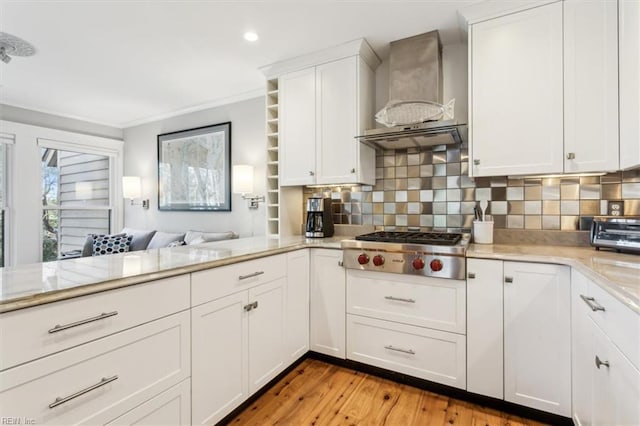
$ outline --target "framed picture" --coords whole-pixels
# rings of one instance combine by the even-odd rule
[[[176,211],[231,211],[231,122],[230,122],[158,135],[158,202],[159,210]]]

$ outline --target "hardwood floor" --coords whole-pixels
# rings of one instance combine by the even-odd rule
[[[235,425],[311,425],[315,426],[334,425],[394,425],[403,426],[468,425],[481,426],[506,425],[513,426],[542,424],[494,410],[436,394],[316,360],[307,359],[228,424]]]

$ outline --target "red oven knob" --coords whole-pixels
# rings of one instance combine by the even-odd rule
[[[442,270],[443,269],[443,265],[442,261],[438,259],[435,259],[430,262],[430,267],[432,271],[437,272]]]
[[[423,259],[419,257],[417,258],[416,258],[412,261],[412,265],[415,270],[421,270],[425,267],[425,263]]]
[[[359,255],[357,260],[360,265],[364,265],[368,263],[369,261],[369,256],[364,253],[363,253]]]
[[[384,264],[384,257],[380,255],[377,255],[373,257],[373,264],[376,266],[380,266]]]

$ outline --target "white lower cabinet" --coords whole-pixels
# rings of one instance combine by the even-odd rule
[[[157,396],[107,424],[115,426],[136,425],[161,426],[187,426],[191,424],[191,402],[190,398],[191,390],[190,380],[187,379],[182,382],[174,386]]]
[[[515,262],[504,262],[504,384],[505,400],[567,417],[571,416],[570,287],[570,270],[568,266]]]
[[[3,416],[30,418],[37,424],[62,424],[67,425],[83,423],[103,424],[144,403],[174,385],[188,378],[191,372],[190,357],[190,313],[185,311],[82,345],[3,371],[0,375],[0,404]]]
[[[341,265],[343,251],[327,249],[311,249],[310,258],[310,350],[342,359],[346,358],[345,321],[345,270]]]
[[[309,249],[295,251],[287,254],[287,279],[286,302],[285,334],[286,348],[286,362],[294,362],[309,351],[309,320],[310,301],[309,288],[310,272]]]
[[[627,343],[635,341],[636,346],[640,337],[636,328],[640,322],[640,316],[630,311],[626,322],[617,324],[610,321],[611,317],[602,316],[610,311],[615,312],[627,309],[619,301],[609,300],[605,302],[598,296],[600,288],[575,269],[572,273],[572,319],[573,323],[572,348],[572,372],[573,406],[572,415],[575,425],[640,425],[640,372],[633,363],[639,362],[637,354],[627,348]],[[618,329],[632,331],[620,340],[616,334],[608,335],[606,329]]]
[[[347,357],[352,360],[451,386],[465,389],[465,336],[463,335],[355,315],[347,315],[347,333],[349,337],[347,347]]]

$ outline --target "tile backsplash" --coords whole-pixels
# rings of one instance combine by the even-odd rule
[[[468,151],[466,147],[448,145],[426,150],[416,148],[379,152],[376,157],[376,184],[372,186],[351,186],[304,189],[305,200],[314,194],[323,193],[333,199],[333,219],[336,224],[373,225],[378,229],[391,230],[424,230],[434,228],[472,228],[474,208],[480,200],[489,200],[487,214],[492,214],[496,228],[547,230],[579,230],[581,217],[589,218],[594,215],[607,214],[607,201],[624,200],[625,215],[640,215],[640,170],[610,173],[601,176],[546,178],[520,178],[498,177],[468,178]]]

